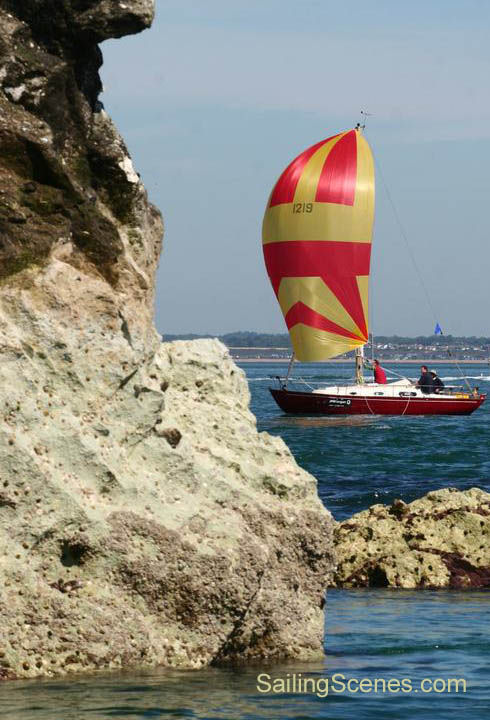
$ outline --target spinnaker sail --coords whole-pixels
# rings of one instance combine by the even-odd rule
[[[320,142],[301,153],[282,173],[269,198],[263,222],[263,249],[267,271],[285,319],[296,359],[304,362],[325,360],[364,345],[368,339],[368,287],[374,207],[374,166],[370,148],[359,128],[336,135]]]

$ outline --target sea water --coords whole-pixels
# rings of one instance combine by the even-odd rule
[[[248,376],[252,395],[252,409],[258,419],[259,429],[281,436],[289,446],[298,463],[317,478],[320,497],[336,519],[341,520],[376,503],[388,503],[397,497],[409,502],[432,490],[445,487],[469,488],[475,486],[488,490],[490,485],[490,399],[470,416],[387,416],[297,417],[284,415],[270,398],[269,388],[275,376],[285,373],[285,365],[253,363],[249,366],[243,364]],[[294,375],[299,380],[294,389],[307,389],[349,382],[352,378],[352,364],[297,365]],[[447,386],[476,386],[490,395],[490,364],[460,366],[461,372],[452,365],[435,365],[439,376]],[[412,364],[392,366],[398,375],[418,380],[420,367]]]
[[[214,668],[196,672],[160,670],[0,684],[0,717],[24,720],[77,720],[83,718],[191,718],[210,720],[314,719],[343,720],[378,718],[444,720],[468,715],[473,720],[490,717],[489,666],[490,596],[484,591],[407,591],[377,589],[329,591],[326,608],[325,658],[322,662],[251,666],[244,668]],[[250,382],[252,405],[260,429],[284,437],[300,465],[317,476],[320,497],[339,520],[378,502],[387,503],[398,497],[408,502],[434,489],[450,486],[465,489],[475,486],[490,490],[490,459],[488,453],[490,401],[469,417],[428,417],[294,418],[283,415],[269,395],[270,376],[283,375],[285,364],[251,363],[243,365]],[[344,382],[352,376],[352,366],[340,364],[297,366],[296,373],[311,387]],[[490,366],[481,364],[461,367],[471,383],[490,393]],[[453,365],[436,368],[447,384],[463,383]],[[396,371],[409,377],[417,375],[418,366],[397,364]]]

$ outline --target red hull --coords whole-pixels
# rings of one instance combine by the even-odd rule
[[[485,394],[467,398],[422,398],[372,397],[331,395],[308,392],[298,392],[271,388],[270,391],[275,401],[284,412],[296,414],[343,415],[347,414],[358,415],[362,414],[385,415],[469,415],[482,405],[486,398]]]

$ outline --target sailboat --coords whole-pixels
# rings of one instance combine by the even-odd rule
[[[442,392],[425,394],[406,377],[384,384],[364,381],[364,347],[369,339],[368,316],[368,292],[375,195],[375,179],[373,155],[359,123],[354,129],[350,129],[323,140],[304,151],[287,166],[274,186],[265,210],[262,238],[266,269],[289,331],[293,352],[287,377],[281,380],[278,388],[269,388],[276,403],[284,412],[328,415],[347,414],[388,414],[392,415],[451,414],[469,415],[485,401],[486,397],[475,388],[444,388]],[[330,386],[307,391],[288,389],[293,361],[308,362],[326,361],[348,352],[355,351],[355,382],[339,386]]]

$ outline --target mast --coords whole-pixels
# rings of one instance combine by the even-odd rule
[[[355,364],[356,380],[356,384],[364,384],[363,368],[364,366],[364,346],[355,349]]]

